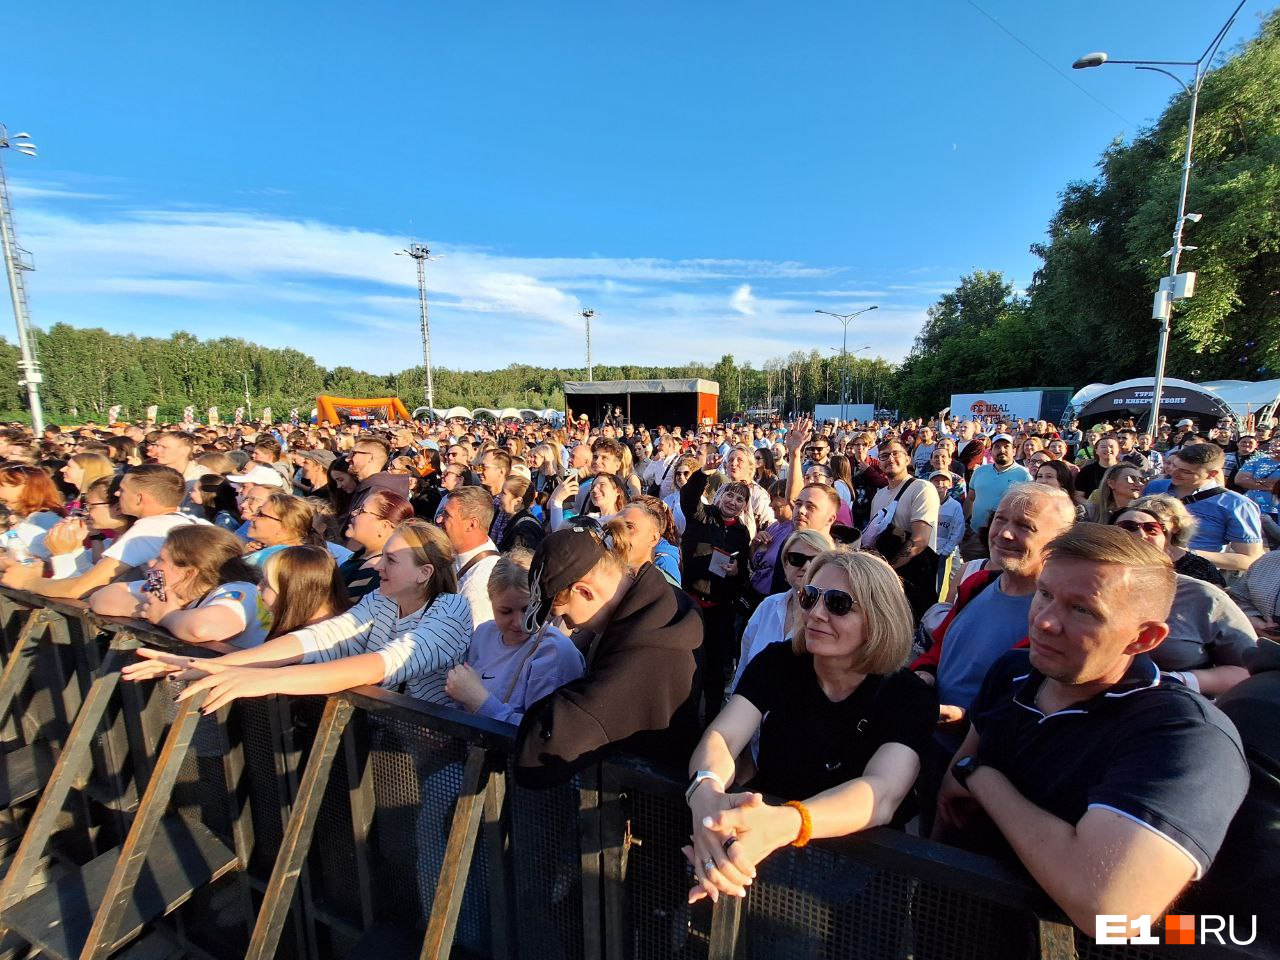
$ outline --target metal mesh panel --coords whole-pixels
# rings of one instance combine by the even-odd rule
[[[360,893],[349,797],[349,783],[345,751],[339,750],[334,762],[316,822],[314,838],[308,857],[313,896],[327,911],[354,925],[360,925]],[[298,698],[294,703],[293,735],[298,746],[309,753],[324,705],[324,698]],[[301,762],[305,770],[306,757]]]
[[[377,877],[379,887],[397,890],[397,895],[379,903],[379,911],[417,930],[424,930],[432,905],[461,783],[467,748],[463,742],[434,732],[421,725],[375,713],[369,717],[370,758],[376,802],[371,868]],[[489,955],[489,917],[487,861],[482,842],[477,841],[457,925],[455,944],[468,951],[480,955]]]
[[[579,790],[576,782],[544,790],[530,790],[515,785],[514,776],[508,772],[512,816],[511,831],[516,890],[518,954],[525,960],[580,960],[584,957],[582,880],[578,827]]]
[[[920,881],[912,904],[911,921],[914,960],[1022,960],[1039,956],[1032,918],[1026,913],[1001,907],[974,895]]]
[[[622,816],[629,816],[632,836],[640,842],[629,847],[624,889],[631,925],[632,955],[637,958],[661,958],[677,956],[693,960],[707,956],[711,908],[708,900],[691,907],[686,904],[693,876],[680,848],[688,842],[690,824],[688,808],[681,797],[661,797],[629,790],[620,800]]]
[[[893,960],[907,956],[908,920],[914,883],[910,877],[861,865],[819,847],[800,850],[788,847],[776,852],[761,865],[756,880],[749,889],[744,920],[744,953],[748,958],[857,958]]]
[[[254,834],[254,845],[249,866],[250,873],[263,882],[268,880],[283,837],[284,811],[292,799],[286,777],[278,771],[277,762],[281,746],[275,735],[272,717],[280,708],[274,698],[240,700],[234,719],[242,742],[245,767],[244,775],[247,779],[246,792],[251,809]]]

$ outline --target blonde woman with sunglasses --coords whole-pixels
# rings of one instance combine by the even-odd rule
[[[811,838],[842,836],[877,825],[902,825],[914,812],[907,801],[939,713],[936,692],[904,669],[912,639],[912,617],[897,574],[874,554],[832,550],[820,554],[810,564],[797,600],[803,616],[789,643],[767,645],[747,667],[733,696],[708,728],[689,762],[690,781],[686,796],[692,816],[693,843],[684,849],[697,877],[689,901],[725,894],[743,897],[761,862],[784,845],[804,846]],[[743,792],[734,790],[735,763],[758,730],[761,738],[755,774]],[[764,793],[787,799],[783,805],[766,804]]]

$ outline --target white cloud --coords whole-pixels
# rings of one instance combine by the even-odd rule
[[[362,366],[374,372],[398,371],[419,362],[417,274],[409,258],[395,256],[409,241],[393,234],[252,212],[155,209],[125,211],[92,209],[92,216],[72,213],[54,197],[31,197],[19,218],[25,244],[37,254],[39,270],[31,276],[34,319],[44,327],[59,321],[159,336],[185,327],[203,336],[244,336],[269,346],[291,346],[313,354],[321,364]],[[596,310],[592,350],[597,363],[671,364],[695,359],[710,362],[725,352],[755,363],[797,349],[823,349],[833,341],[830,329],[813,316],[812,296],[893,297],[887,290],[833,290],[796,294],[779,289],[796,280],[835,277],[841,269],[787,261],[697,258],[521,257],[490,249],[430,241],[435,258],[426,266],[434,358],[442,366],[488,370],[519,361],[552,365],[581,362],[583,330],[578,313],[586,305]],[[883,305],[874,323],[860,324],[860,335],[879,353],[896,360],[904,354],[924,313],[922,304]],[[734,285],[726,303],[726,280]]]

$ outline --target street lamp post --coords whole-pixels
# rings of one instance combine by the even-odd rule
[[[591,347],[591,320],[596,315],[593,309],[587,308],[582,310],[579,314],[585,322],[587,376],[588,382],[593,381],[593,369]]]
[[[878,305],[872,305],[848,314],[840,314],[820,309],[815,309],[815,313],[831,316],[841,321],[843,328],[843,335],[841,353],[841,412],[840,419],[842,423],[846,420],[847,388],[847,336],[848,326],[852,319],[862,314],[878,309]]]
[[[20,257],[24,251],[18,246],[13,225],[7,181],[0,159],[0,239],[13,306],[21,359],[20,365],[22,376],[20,384],[26,386],[32,418],[33,432],[38,439],[43,432],[44,421],[39,389],[42,380],[34,337],[30,329],[27,313],[28,305],[23,273],[33,268]],[[0,150],[11,148],[26,156],[35,157],[37,150],[28,133],[17,133],[11,139],[5,126],[0,123]]]
[[[1199,95],[1213,58],[1246,1],[1241,0],[1198,59],[1193,61],[1112,60],[1105,52],[1090,53],[1076,60],[1072,68],[1084,69],[1102,66],[1107,63],[1131,65],[1138,69],[1161,73],[1177,82],[1189,96],[1189,112],[1181,182],[1171,248],[1169,273],[1160,283],[1153,305],[1153,318],[1160,321],[1151,413],[1147,431],[1154,442],[1158,432],[1159,410],[1162,397],[1171,325],[1172,305],[1175,300],[1190,299],[1194,291],[1194,273],[1179,275],[1180,256],[1184,250],[1194,251],[1196,247],[1183,245],[1183,229],[1186,222],[1199,222],[1201,214],[1186,212]],[[1194,67],[1194,75],[1191,84],[1164,67]]]

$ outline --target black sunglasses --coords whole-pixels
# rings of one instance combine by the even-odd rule
[[[815,557],[794,551],[789,551],[784,554],[784,560],[789,566],[798,568],[803,566],[810,562]]]
[[[806,611],[812,610],[816,605],[820,596],[829,614],[833,616],[842,617],[848,614],[858,603],[850,594],[844,591],[832,589],[821,591],[813,585],[806,585],[799,590],[798,600],[800,607]]]

